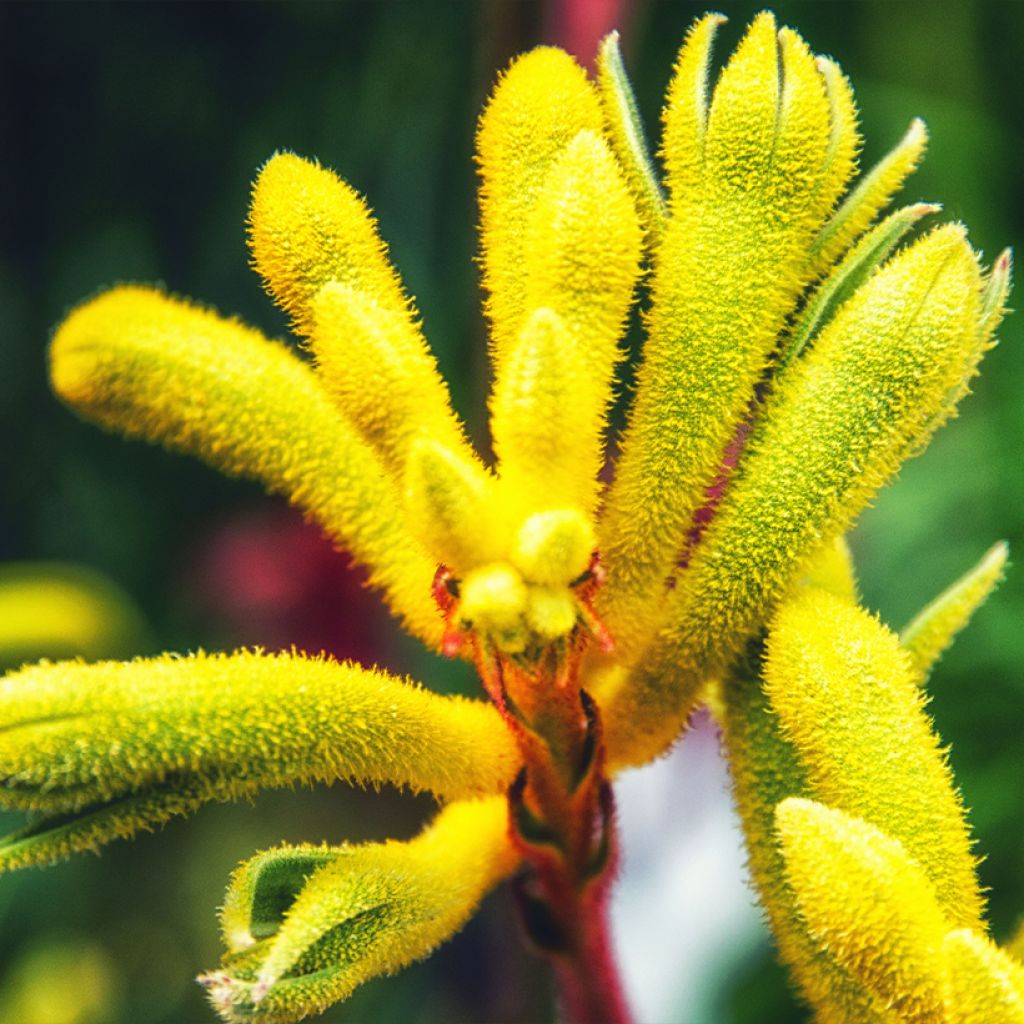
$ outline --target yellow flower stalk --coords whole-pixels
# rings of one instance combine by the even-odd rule
[[[1000,577],[1007,551],[999,547],[897,637],[857,607],[857,579],[845,538],[861,510],[957,409],[1007,307],[1010,254],[985,269],[957,223],[911,238],[935,203],[884,209],[924,151],[923,123],[847,192],[861,146],[852,87],[840,69],[767,12],[758,15],[714,82],[711,45],[724,17],[706,14],[683,40],[662,114],[660,180],[614,33],[601,45],[595,81],[565,52],[545,46],[515,59],[496,85],[477,128],[482,273],[494,375],[489,403],[493,466],[470,445],[368,204],[333,171],[289,152],[270,157],[254,183],[247,231],[255,268],[303,341],[298,353],[236,321],[148,286],[117,286],[73,310],[56,331],[50,352],[53,389],[77,413],[119,433],[160,443],[285,495],[361,565],[392,610],[429,647],[474,663],[486,701],[445,697],[381,671],[294,652],[174,655],[124,662],[40,662],[0,681],[0,807],[30,813],[27,823],[0,842],[0,869],[41,864],[262,788],[339,781],[431,791],[441,805],[434,823],[409,843],[286,846],[257,855],[235,872],[223,910],[224,962],[201,979],[223,1020],[283,1024],[322,1010],[368,979],[420,958],[458,929],[490,888],[515,871],[514,902],[530,944],[550,961],[569,1024],[623,1024],[630,1019],[612,952],[606,906],[618,859],[613,781],[619,770],[659,757],[681,734],[696,703],[707,695],[722,720],[755,884],[798,988],[825,1024],[947,1021],[957,999],[970,1021],[1017,1013],[1018,968],[988,941],[963,810],[917,684]],[[646,334],[624,433],[607,437],[641,273]]]

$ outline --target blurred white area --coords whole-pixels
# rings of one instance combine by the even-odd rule
[[[720,755],[718,729],[707,714],[701,713],[684,739],[668,757],[623,775],[614,785],[622,848],[621,874],[613,893],[612,918],[614,938],[628,1000],[639,1024],[722,1024],[716,1013],[717,998],[731,970],[769,940],[746,877],[740,827],[733,808],[727,768]]]

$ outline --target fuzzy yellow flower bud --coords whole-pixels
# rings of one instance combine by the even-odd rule
[[[599,97],[582,68],[563,50],[542,46],[516,59],[501,77],[481,117],[477,139],[477,157],[480,175],[481,236],[484,283],[489,295],[487,310],[492,326],[493,353],[497,370],[530,309],[524,304],[528,267],[524,257],[524,242],[529,221],[554,159],[582,130],[601,133],[602,119]]]
[[[312,515],[335,541],[370,569],[370,578],[413,632],[435,648],[440,647],[442,624],[428,593],[437,563],[429,559],[402,519],[399,491],[386,477],[379,460],[336,409],[315,374],[289,350],[236,321],[146,287],[122,286],[104,293],[74,310],[55,333],[50,352],[52,385],[59,396],[81,414],[130,437],[142,437],[197,456],[225,472],[252,477]]]
[[[526,620],[531,630],[543,640],[547,641],[568,635],[575,626],[578,616],[577,606],[571,594],[563,587],[530,586],[527,595]]]
[[[394,971],[422,957],[459,929],[491,887],[514,870],[519,858],[508,836],[506,801],[498,798],[484,801],[452,803],[413,841],[329,848],[303,847],[269,851],[242,865],[233,878],[222,916],[229,949],[221,968],[200,976],[211,1002],[226,1022],[285,1024],[322,1011],[371,978]]]
[[[313,326],[312,300],[327,282],[336,281],[359,289],[383,307],[406,320],[410,334],[419,335],[409,303],[391,265],[371,213],[357,193],[329,169],[290,153],[277,153],[263,166],[254,185],[249,216],[249,240],[254,263],[270,294],[293,319],[297,332],[308,336]]]
[[[456,797],[494,792],[508,786],[519,764],[515,747],[497,712],[487,704],[438,696],[378,671],[299,656],[240,652],[230,656],[163,657],[125,662],[43,664],[6,676],[0,684],[0,806],[42,812],[47,815],[0,842],[0,868],[46,862],[190,812],[208,800],[250,797],[261,789],[317,780],[349,779],[376,784],[387,782]]]
[[[867,988],[889,1012],[889,1019],[912,1024],[945,1024],[943,937],[947,927],[927,879],[899,842],[868,823],[808,800],[788,799],[779,804],[776,814],[777,829],[788,878],[814,941]]]
[[[800,590],[781,605],[769,634],[764,676],[766,693],[785,735],[794,745],[816,800],[869,822],[901,842],[928,877],[947,918],[959,927],[981,928],[982,901],[963,808],[952,782],[946,757],[924,711],[922,695],[911,673],[911,665],[896,636],[851,602],[817,589]]]
[[[688,42],[676,71],[689,79],[676,101],[673,87],[666,119],[665,157],[670,168],[671,218],[657,252],[649,330],[636,398],[601,525],[601,550],[609,579],[599,607],[623,657],[637,654],[649,637],[692,520],[721,468],[723,455],[746,411],[779,334],[806,281],[798,272],[829,205],[822,184],[831,131],[830,105],[824,81],[805,45],[789,30],[777,33],[773,16],[757,16],[717,82],[705,132],[690,78],[695,70],[687,48],[707,45],[715,20],[705,18]],[[682,183],[673,178],[672,166],[696,169],[680,171]]]
[[[465,572],[474,565],[499,557],[503,549],[503,526],[499,503],[493,497],[495,483],[483,468],[454,451],[428,438],[419,438],[413,443],[406,466],[405,487],[405,512],[411,527],[437,561],[457,572]]]

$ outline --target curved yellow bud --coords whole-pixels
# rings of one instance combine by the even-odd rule
[[[414,438],[421,435],[431,438],[471,460],[475,459],[449,401],[449,393],[419,332],[412,328],[407,317],[380,305],[370,294],[345,284],[330,281],[313,298],[310,304],[312,324],[310,345],[327,391],[368,443],[375,448],[390,471],[400,479]]]
[[[833,264],[888,204],[920,162],[927,143],[927,130],[923,120],[915,118],[896,147],[861,178],[830,219],[822,228],[811,249],[809,260],[808,275],[813,278],[822,275]]]
[[[723,457],[753,399],[755,386],[804,283],[802,269],[810,243],[826,211],[820,190],[831,129],[829,101],[814,59],[799,38],[787,30],[776,35],[774,18],[768,13],[758,16],[722,74],[712,99],[699,186],[672,193],[670,221],[657,254],[648,336],[636,396],[601,526],[601,550],[608,576],[598,606],[624,660],[635,656],[649,639],[694,516],[721,469]]]
[[[506,546],[505,512],[495,497],[496,483],[482,467],[432,439],[419,438],[413,442],[406,466],[405,485],[405,512],[412,529],[438,563],[442,563],[455,572],[465,572],[475,565],[502,557]]]
[[[947,927],[926,877],[897,841],[868,823],[812,801],[792,798],[780,802],[776,812],[777,829],[788,878],[801,912],[815,941],[867,988],[900,1024],[945,1024],[943,937]]]
[[[129,653],[132,646],[147,642],[147,628],[140,613],[126,593],[107,578],[82,566],[59,563],[10,563],[0,565],[0,667],[9,667],[45,656],[53,658],[78,656],[95,657]]]
[[[57,395],[83,415],[130,437],[140,437],[195,455],[222,471],[254,478],[310,514],[339,545],[370,570],[370,579],[410,630],[436,650],[444,626],[429,593],[436,566],[411,535],[402,517],[400,494],[373,453],[336,410],[313,372],[289,350],[237,322],[147,287],[127,286],[113,289],[75,309],[55,333],[50,353],[52,383]]]
[[[1008,545],[1000,541],[984,555],[981,560],[922,609],[900,633],[900,643],[909,654],[916,680],[923,683],[933,667],[961,630],[967,625],[974,613],[985,601],[1002,580],[1008,557]]]
[[[489,294],[486,310],[491,321],[494,361],[499,372],[508,345],[513,342],[529,309],[524,300],[528,272],[523,250],[530,217],[554,158],[582,131],[602,132],[601,101],[582,68],[563,50],[543,46],[516,58],[500,78],[481,116],[477,137],[477,158],[480,172],[481,246],[484,284]]]
[[[945,755],[925,713],[921,693],[911,675],[910,663],[897,638],[875,619],[851,603],[820,590],[800,590],[781,605],[769,634],[764,676],[766,693],[785,736],[792,742],[805,769],[812,794],[823,803],[869,822],[903,844],[928,878],[948,920],[957,927],[981,928],[982,901],[963,806],[954,788]]]
[[[530,586],[527,593],[526,621],[531,630],[544,641],[549,641],[569,634],[577,622],[578,612],[576,604],[568,590],[564,587]]]
[[[491,396],[491,431],[499,470],[501,501],[515,519],[545,508],[592,504],[602,453],[603,397],[590,377],[581,354],[579,335],[569,331],[561,317],[550,309],[537,309],[526,321],[515,343],[511,346]]]
[[[606,717],[623,718],[642,745],[627,756],[645,760],[663,750],[683,728],[704,677],[719,672],[824,541],[845,530],[877,490],[893,476],[904,458],[925,445],[953,386],[962,378],[966,352],[978,355],[977,334],[981,280],[977,262],[957,224],[939,228],[895,257],[844,304],[808,354],[783,375],[747,446],[745,457],[666,607],[664,629],[624,683],[605,698]]]
[[[1024,968],[984,936],[966,928],[948,932],[944,941],[947,983],[946,992],[947,1020],[963,1024],[1024,1024]]]
[[[0,806],[53,814],[0,842],[0,865],[7,868],[43,862],[154,826],[212,799],[237,799],[265,788],[315,781],[388,782],[453,798],[502,791],[512,780],[520,762],[515,746],[497,711],[487,704],[436,695],[374,669],[293,655],[241,652],[231,655],[168,656],[125,662],[41,664],[0,679]]]
[[[291,153],[276,153],[262,167],[254,184],[249,215],[249,242],[255,266],[272,298],[292,317],[296,332],[307,336],[313,328],[312,300],[327,282],[336,281],[361,290],[382,307],[405,319],[409,336],[425,349],[410,304],[391,265],[372,214],[359,195],[330,169]]]
[[[810,937],[785,876],[785,866],[775,832],[775,808],[783,799],[809,796],[805,772],[792,745],[781,734],[777,717],[768,706],[756,666],[743,662],[723,686],[724,709],[723,734],[729,761],[735,799],[745,838],[750,873],[767,916],[781,959],[788,965],[805,999],[813,1006],[821,1023],[892,1024],[873,996]]]
[[[493,886],[516,869],[519,858],[508,835],[506,800],[497,798],[484,801],[452,803],[413,841],[322,849],[299,847],[285,864],[285,851],[271,851],[243,865],[233,878],[225,908],[225,918],[242,919],[247,902],[262,940],[226,955],[222,967],[201,977],[212,1003],[226,1021],[285,1024],[322,1011],[374,976],[394,971],[422,957],[457,931]],[[313,869],[307,880],[298,873],[304,865]],[[267,898],[277,898],[277,907],[267,906]]]

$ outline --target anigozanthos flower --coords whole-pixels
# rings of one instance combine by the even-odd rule
[[[872,497],[955,410],[1003,314],[1011,273],[1008,253],[986,271],[959,224],[941,226],[899,249],[933,204],[882,213],[925,148],[921,122],[851,188],[860,142],[852,90],[839,68],[766,13],[757,16],[713,85],[708,71],[719,14],[697,21],[679,52],[663,116],[664,182],[653,168],[614,35],[601,46],[596,83],[565,53],[545,46],[516,59],[500,79],[479,122],[481,258],[491,332],[493,466],[472,450],[367,204],[330,170],[286,152],[272,157],[257,175],[248,224],[253,260],[270,294],[291,316],[309,359],[235,321],[150,287],[120,286],[76,308],[56,332],[51,353],[53,386],[68,405],[112,430],[157,441],[284,494],[362,564],[392,610],[431,648],[475,662],[488,700],[457,700],[357,665],[258,652],[28,667],[0,682],[0,802],[38,816],[0,844],[0,865],[40,864],[221,800],[300,781],[388,782],[434,793],[445,806],[431,826],[409,844],[279,847],[248,860],[234,876],[223,911],[225,962],[202,979],[225,1020],[286,1022],[327,1007],[366,979],[423,955],[459,927],[489,888],[512,873],[527,935],[553,963],[570,1020],[626,1020],[606,931],[605,901],[617,858],[610,779],[622,768],[656,758],[680,735],[696,702],[706,695],[722,713],[756,882],[798,983],[824,1020],[961,1020],[948,1008],[969,1004],[972,1022],[1021,998],[1019,969],[987,940],[964,813],[923,708],[920,686],[932,663],[1000,578],[1003,547],[926,609],[899,639],[860,611],[843,535]],[[651,292],[638,386],[609,487],[603,487],[608,412],[638,279],[648,272]]]

